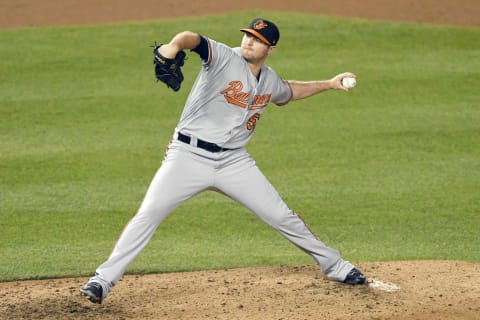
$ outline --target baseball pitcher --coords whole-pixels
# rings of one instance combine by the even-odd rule
[[[101,303],[123,275],[127,268],[147,244],[162,221],[178,206],[202,191],[213,190],[220,192],[244,206],[315,260],[327,278],[352,285],[363,285],[366,281],[365,275],[348,261],[343,260],[339,252],[327,246],[315,236],[302,219],[289,207],[263,174],[245,148],[262,118],[262,114],[270,103],[280,106],[332,89],[349,90],[341,84],[344,77],[355,78],[355,74],[348,72],[339,74],[329,80],[309,81],[284,80],[271,68],[265,65],[266,58],[275,52],[280,36],[278,28],[272,21],[258,18],[252,21],[248,28],[240,29],[243,34],[240,47],[233,48],[202,35],[188,31],[180,32],[167,44],[154,46],[154,67],[156,78],[175,91],[179,91],[184,78],[181,71],[186,55],[184,50],[190,50],[201,58],[202,67],[188,97],[163,161],[153,180],[137,213],[126,226],[108,259],[98,267],[95,274],[81,289],[81,293],[94,303]]]

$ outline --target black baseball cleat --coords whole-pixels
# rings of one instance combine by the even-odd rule
[[[362,272],[355,268],[353,268],[347,275],[343,283],[354,285],[361,285],[365,284],[366,280],[366,278],[363,274]]]
[[[86,297],[90,301],[97,304],[101,304],[103,299],[103,289],[101,285],[97,282],[88,282],[90,283],[85,284],[85,286],[80,289],[81,295]]]

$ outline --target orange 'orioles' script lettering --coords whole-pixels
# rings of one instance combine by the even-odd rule
[[[242,81],[231,81],[228,87],[219,93],[223,94],[228,103],[238,106],[242,108],[247,108],[248,102],[250,96],[250,92],[242,92],[243,86]],[[253,98],[252,104],[249,109],[254,110],[263,108],[270,102],[271,94],[265,94],[263,95],[255,95]]]
[[[231,104],[244,108],[247,106],[248,99],[251,93],[247,92],[242,92],[241,90],[243,89],[243,85],[241,81],[232,81],[228,84],[231,85],[220,93],[224,95],[224,96],[227,101]]]

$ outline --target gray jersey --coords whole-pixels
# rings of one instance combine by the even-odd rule
[[[287,82],[283,80],[268,66],[263,66],[258,80],[250,70],[248,64],[241,55],[240,48],[232,48],[208,38],[209,56],[208,61],[203,61],[203,66],[194,84],[185,106],[176,130],[188,135],[211,142],[226,148],[237,148],[245,146],[250,139],[261,115],[270,101],[280,106],[289,102],[292,96],[292,91]]]

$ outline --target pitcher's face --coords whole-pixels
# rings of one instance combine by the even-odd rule
[[[241,49],[242,55],[248,62],[252,63],[263,62],[271,52],[273,52],[274,47],[269,46],[254,36],[248,33],[244,33],[241,44]]]

